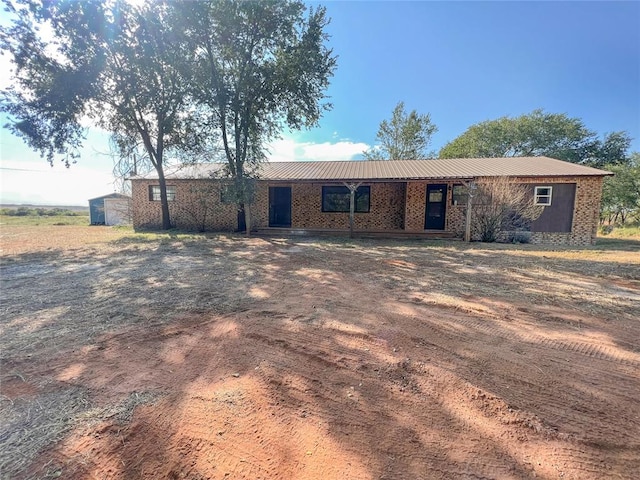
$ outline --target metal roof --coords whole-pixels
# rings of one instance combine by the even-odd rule
[[[123,194],[117,193],[112,193],[108,194],[93,198],[87,200],[90,201],[103,199],[112,198],[124,198],[131,199],[131,196]]]
[[[582,176],[603,176],[612,174],[606,171],[545,157],[511,157],[507,158],[476,158],[454,159],[375,161],[308,161],[286,162],[266,162],[260,165],[258,173],[260,179],[275,181],[333,181],[366,180],[374,181],[436,179],[466,179],[482,177],[512,176],[517,177]],[[181,179],[210,178],[213,173],[222,171],[225,164],[218,163],[182,166],[165,172],[166,179]],[[133,177],[133,179],[152,179],[158,176],[154,173],[148,175]]]

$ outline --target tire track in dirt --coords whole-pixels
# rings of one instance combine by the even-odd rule
[[[620,471],[635,472],[640,466],[640,460],[637,455],[638,448],[632,444],[603,449],[601,445],[580,441],[572,436],[560,433],[554,428],[547,425],[542,418],[525,410],[513,408],[498,395],[487,392],[470,383],[457,379],[449,372],[437,376],[440,380],[443,390],[450,394],[448,405],[481,430],[487,439],[495,439],[499,444],[501,439],[510,438],[519,443],[507,442],[506,444],[513,457],[521,459],[524,464],[532,466],[542,478],[602,478],[602,471]],[[620,478],[636,478],[632,475],[620,475]]]
[[[397,461],[403,461],[411,465],[422,465],[423,469],[417,468],[415,478],[523,478],[522,473],[514,476],[514,466],[508,462],[469,462],[466,468],[457,468],[457,462],[443,453],[441,462],[435,462],[429,444],[440,445],[444,442],[452,448],[460,449],[460,443],[450,438],[452,431],[458,430],[457,435],[469,435],[468,429],[462,427],[452,428],[451,421],[444,413],[440,403],[423,399],[416,401],[414,396],[416,392],[411,380],[404,382],[405,374],[391,370],[380,372],[362,370],[352,363],[338,366],[336,377],[331,385],[317,385],[313,378],[318,375],[316,367],[329,367],[332,363],[324,359],[318,361],[317,355],[312,355],[314,362],[305,372],[298,369],[297,373],[304,376],[308,383],[314,386],[313,398],[326,406],[322,410],[311,409],[313,415],[329,416],[330,423],[343,434],[349,437],[355,452],[370,449],[376,442],[386,445],[388,441],[404,446],[393,453]],[[353,383],[353,370],[359,374],[361,383],[376,384],[375,392],[381,405],[406,390],[411,396],[402,399],[401,410],[406,410],[411,417],[412,431],[403,431],[400,436],[393,433],[393,428],[378,432],[372,425],[380,424],[390,426],[395,424],[392,414],[367,403],[361,403],[362,397],[345,411],[337,397],[348,390],[349,379]],[[251,337],[266,344],[286,349],[288,360],[283,362],[280,354],[273,350],[266,361],[276,370],[289,368],[289,361],[296,365],[304,365],[304,359],[309,357],[305,347],[315,336],[298,335],[287,337],[287,342],[274,342],[266,336],[252,333]],[[435,440],[431,431],[426,436],[424,426],[432,426],[436,424],[448,426],[448,435],[438,435]],[[470,458],[486,458],[486,446],[481,453],[472,450],[467,453]],[[406,473],[401,475],[391,472],[378,478],[406,478]],[[296,397],[304,398],[307,391],[294,388]],[[345,359],[343,350],[337,347],[331,354],[339,351],[340,360]],[[367,335],[355,334],[360,340],[367,340]],[[340,412],[339,417],[328,415],[328,412]],[[369,346],[375,345],[375,338],[370,338]],[[355,436],[360,436],[355,443],[357,449],[353,446]],[[402,370],[403,362],[399,362],[398,370]],[[412,376],[409,371],[404,371],[407,377]],[[308,407],[311,402],[300,402]],[[398,383],[406,388],[397,389]],[[494,458],[501,458],[497,452]],[[354,394],[360,393],[356,387]],[[363,435],[368,429],[370,434]],[[387,445],[386,449],[395,450]],[[279,388],[283,385],[275,382]],[[274,373],[273,378],[279,377]]]
[[[625,351],[620,351],[620,349],[595,343],[580,341],[570,341],[551,339],[542,335],[522,330],[517,331],[514,327],[507,329],[503,326],[497,326],[493,320],[480,320],[464,315],[457,315],[453,321],[449,321],[450,315],[438,318],[439,323],[442,319],[449,326],[455,326],[459,332],[459,327],[465,327],[495,338],[502,338],[508,340],[538,344],[547,348],[575,353],[594,358],[632,366],[640,366],[640,353]],[[442,325],[437,324],[431,319],[426,326],[431,328],[443,329]],[[409,302],[414,306],[416,302]],[[640,351],[640,345],[636,346]]]
[[[466,372],[458,368],[470,381],[479,381],[520,407],[539,412],[548,423],[583,442],[599,444],[607,448],[622,446],[639,448],[640,426],[637,416],[638,372],[626,362],[614,362],[611,356],[598,357],[592,354],[585,363],[582,343],[579,347],[569,342],[523,343],[520,335],[509,332],[473,319],[443,316],[436,319],[414,318],[417,325],[416,331],[427,328],[430,334],[419,337],[410,337],[409,341],[416,346],[424,338],[428,338],[427,345],[434,345],[459,361],[465,359],[468,365]],[[571,384],[562,384],[547,376],[539,365],[540,361],[556,363],[552,371],[563,370],[567,378],[574,378],[579,385],[591,385],[593,389],[576,388]],[[621,407],[613,413],[608,405],[613,399]],[[491,368],[493,364],[500,365],[511,364],[511,368],[498,370]],[[524,353],[519,356],[510,352],[514,348]],[[557,349],[558,345],[570,345],[567,349]],[[495,337],[503,339],[496,346]],[[600,425],[594,432],[593,424]],[[544,355],[540,355],[541,348],[545,350]],[[529,339],[541,337],[529,335]],[[409,328],[409,335],[414,334]]]

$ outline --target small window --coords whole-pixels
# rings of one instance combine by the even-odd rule
[[[149,201],[161,201],[160,185],[150,185],[149,188]],[[167,201],[175,201],[176,190],[176,186],[166,186],[167,196]]]
[[[552,186],[536,186],[534,193],[534,204],[542,206],[550,206],[552,199]]]
[[[452,191],[452,205],[462,205],[466,206],[468,201],[468,195],[466,187],[463,185],[454,185]]]
[[[350,190],[345,186],[322,186],[322,212],[350,212]],[[370,186],[361,186],[356,190],[355,197],[355,212],[360,213],[367,213],[370,209]]]

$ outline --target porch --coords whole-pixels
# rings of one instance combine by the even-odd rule
[[[439,230],[407,231],[403,230],[354,230],[353,235],[354,238],[374,238],[397,239],[421,239],[425,240],[434,239],[462,240],[454,232]],[[350,233],[348,229],[304,228],[261,227],[252,230],[252,235],[274,237],[281,236],[294,237],[298,236],[303,237],[307,236],[312,237],[349,237]]]

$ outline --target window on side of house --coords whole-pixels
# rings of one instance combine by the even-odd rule
[[[462,205],[466,206],[468,199],[468,193],[466,187],[463,185],[459,184],[453,186],[452,193],[452,205]]]
[[[149,201],[161,201],[160,185],[149,185]],[[167,193],[167,201],[175,201],[176,191],[176,187],[167,185],[166,189]]]
[[[552,186],[536,186],[534,190],[534,204],[541,206],[550,206],[552,201]]]
[[[322,186],[322,212],[350,212],[350,190],[345,186]],[[360,213],[368,213],[370,210],[370,186],[361,186],[356,190],[355,199],[355,212]]]

